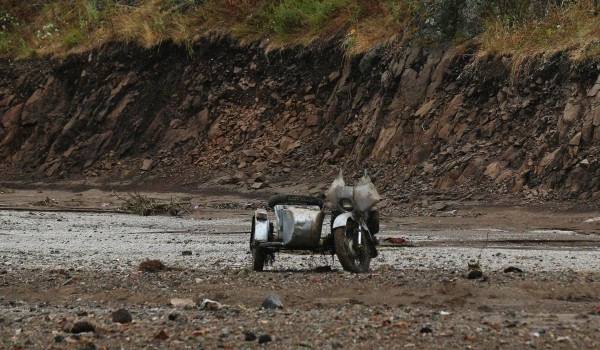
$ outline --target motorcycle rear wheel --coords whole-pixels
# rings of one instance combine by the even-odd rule
[[[334,243],[337,256],[344,270],[355,273],[363,273],[369,271],[371,258],[368,245],[370,241],[362,237],[362,243],[358,245],[358,237],[359,231],[355,225],[349,225],[335,228],[333,232],[334,236]]]

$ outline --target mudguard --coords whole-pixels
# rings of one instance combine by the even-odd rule
[[[266,211],[260,209],[255,211],[254,234],[254,240],[259,241],[268,241],[269,229],[269,221],[267,217]]]
[[[346,226],[348,219],[353,219],[351,220],[356,221],[356,218],[353,212],[348,212],[340,214],[335,218],[333,225],[332,226],[332,230],[339,227]],[[367,226],[365,222],[361,222],[361,225],[363,229],[370,233],[370,231]]]

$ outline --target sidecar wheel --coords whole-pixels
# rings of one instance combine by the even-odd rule
[[[257,246],[256,246],[252,248],[252,258],[253,270],[256,271],[263,271],[265,263],[267,257],[267,253],[265,249]]]
[[[368,248],[369,241],[363,236],[361,245],[358,244],[358,228],[356,224],[349,222],[349,225],[337,228],[333,230],[336,254],[344,270],[355,273],[363,273],[369,271],[370,263],[371,259],[369,247]]]

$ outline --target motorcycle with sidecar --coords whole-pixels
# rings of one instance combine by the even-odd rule
[[[305,250],[317,253],[329,253],[337,255],[343,269],[355,273],[369,272],[370,260],[378,255],[376,245],[377,240],[375,236],[379,230],[379,213],[373,209],[381,198],[367,171],[355,186],[346,186],[341,170],[325,195],[331,204],[331,233],[322,238],[322,231],[325,214],[322,199],[312,196],[289,194],[276,195],[268,200],[268,207],[274,211],[274,220],[270,219],[266,209],[257,209],[253,215],[250,239],[250,248],[252,255],[252,266],[254,271],[263,271],[265,264],[273,263],[276,252],[283,250]]]

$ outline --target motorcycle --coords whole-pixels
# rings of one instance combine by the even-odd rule
[[[274,210],[275,218],[273,223],[269,218],[267,210],[258,208],[253,215],[250,239],[250,249],[252,253],[252,266],[254,271],[263,271],[265,264],[273,264],[275,253],[281,250],[307,250],[317,253],[324,253],[328,252],[337,256],[344,270],[356,273],[368,272],[371,259],[377,256],[377,240],[375,236],[379,231],[379,212],[372,209],[382,199],[366,171],[355,186],[346,186],[341,171],[326,193],[326,197],[331,204],[331,233],[322,238],[322,231],[325,214],[323,210],[323,201],[319,198],[310,196],[290,194],[277,195],[268,199],[268,207]]]

